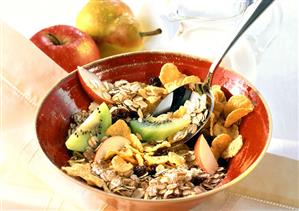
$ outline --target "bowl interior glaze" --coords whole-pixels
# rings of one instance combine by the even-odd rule
[[[67,132],[70,122],[70,115],[82,109],[87,109],[91,101],[82,88],[77,75],[77,70],[59,82],[49,93],[42,103],[38,112],[36,124],[36,131],[39,142],[42,149],[52,163],[59,168],[64,165],[66,165],[70,155],[64,144],[67,136]],[[271,123],[268,111],[260,95],[257,91],[248,81],[238,74],[234,72],[219,68],[215,73],[211,84],[217,84],[222,86],[228,95],[243,94],[249,97],[255,106],[255,110],[243,119],[240,126],[240,132],[244,139],[244,144],[241,150],[230,162],[227,175],[222,184],[228,183],[238,177],[252,165],[264,154],[270,138],[271,132]],[[87,65],[85,67],[98,74],[104,80],[113,81],[123,79],[130,81],[139,81],[147,83],[150,77],[158,75],[161,67],[164,63],[171,62],[177,65],[180,71],[188,75],[196,75],[204,80],[211,62],[182,54],[155,52],[141,52],[113,57],[97,61]]]

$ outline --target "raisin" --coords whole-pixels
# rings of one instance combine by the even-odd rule
[[[159,78],[160,77],[153,76],[155,77],[151,77],[149,80],[149,85],[157,86],[158,87],[162,87],[162,84]]]
[[[129,113],[129,117],[133,119],[136,118],[138,118],[138,116],[137,112],[133,111],[130,111]]]
[[[135,166],[133,170],[134,170],[134,174],[139,177],[143,176],[147,171],[145,166]]]
[[[125,108],[118,108],[116,109],[111,113],[112,117],[112,122],[115,122],[119,119],[126,119],[126,118],[131,116],[131,112]]]
[[[227,168],[228,166],[228,160],[224,159],[220,157],[218,160],[218,165],[222,167]]]
[[[149,175],[155,175],[156,173],[156,166],[154,165],[149,167],[148,168],[147,170]]]
[[[192,177],[191,182],[196,186],[200,185],[204,180],[203,178],[197,177]]]
[[[156,156],[158,156],[167,155],[169,151],[169,148],[168,150],[165,146],[165,148],[161,148],[157,150],[154,154]]]

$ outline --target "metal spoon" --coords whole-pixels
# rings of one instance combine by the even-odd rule
[[[208,113],[205,118],[205,119],[199,127],[197,131],[191,135],[185,138],[185,142],[189,140],[200,131],[205,125],[210,117],[214,107],[214,101],[213,96],[211,93],[211,82],[213,75],[214,71],[218,68],[222,60],[227,53],[235,43],[241,36],[250,26],[268,7],[275,0],[261,0],[253,11],[251,15],[245,16],[244,24],[240,24],[240,27],[236,30],[234,35],[231,40],[225,48],[221,52],[218,57],[214,60],[209,69],[209,71],[203,83],[197,84],[195,89],[198,93],[207,95],[207,103]],[[184,86],[181,86],[176,89],[170,93],[161,101],[152,114],[153,116],[157,116],[164,113],[171,112],[175,111],[189,99],[192,95],[192,91]]]

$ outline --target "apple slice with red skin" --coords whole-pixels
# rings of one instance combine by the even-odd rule
[[[194,149],[195,159],[198,166],[203,170],[211,175],[215,173],[218,168],[218,164],[206,140],[202,134],[198,139],[195,145]]]
[[[100,162],[105,156],[108,151],[118,151],[123,148],[126,144],[130,144],[130,141],[127,139],[121,136],[114,136],[105,140],[99,147],[96,153],[94,160],[96,162]]]
[[[103,92],[103,88],[105,88],[104,84],[102,82],[98,77],[97,75],[87,70],[82,67],[78,67],[78,74],[80,82],[83,88],[89,96],[90,97],[96,102],[100,104],[100,103],[105,102],[109,104],[113,104],[113,102],[112,100],[107,98]]]

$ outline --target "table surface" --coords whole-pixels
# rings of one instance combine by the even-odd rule
[[[256,76],[254,84],[261,92],[269,106],[272,114],[273,124],[273,137],[277,140],[288,139],[288,144],[278,141],[271,143],[269,151],[286,156],[299,159],[297,151],[298,151],[298,86],[298,39],[297,28],[298,24],[297,17],[298,2],[295,0],[278,0],[283,13],[283,19],[279,33],[268,49],[264,52],[256,69]],[[54,24],[65,24],[74,25],[76,15],[81,7],[86,1],[73,0],[71,5],[69,1],[61,1],[57,0],[49,1],[29,0],[25,1],[17,0],[0,0],[0,18],[28,38],[41,29]],[[140,2],[127,0],[126,2],[133,8],[140,6]]]

